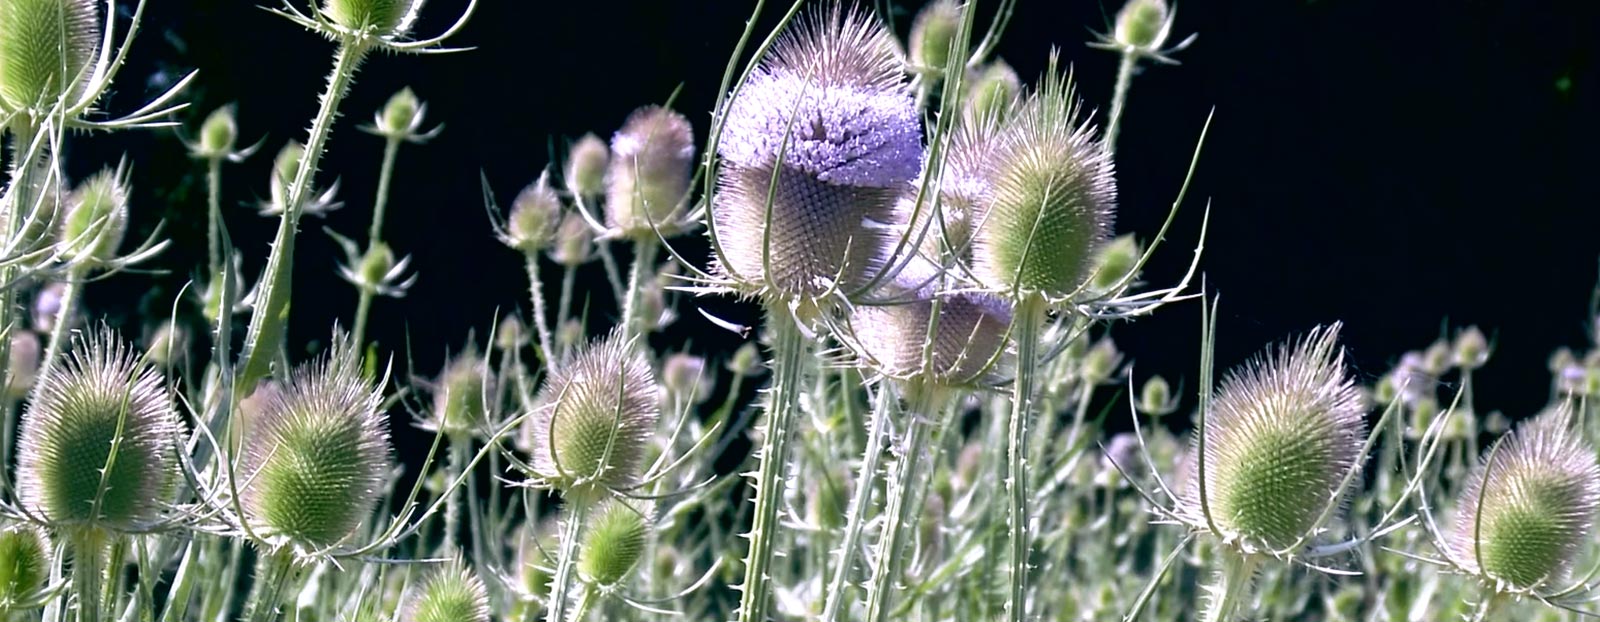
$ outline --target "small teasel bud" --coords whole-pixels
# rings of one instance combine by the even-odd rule
[[[379,134],[392,139],[402,139],[415,134],[422,124],[426,110],[426,105],[420,101],[410,87],[404,87],[389,98],[382,109],[376,115],[374,126]]]
[[[1441,339],[1432,343],[1422,354],[1420,369],[1433,378],[1439,378],[1451,369],[1453,362],[1453,355],[1449,344]]]
[[[572,195],[580,197],[595,197],[605,192],[606,173],[611,153],[605,142],[591,133],[585,135],[572,145],[563,170],[566,188]]]
[[[22,420],[17,469],[20,502],[29,510],[54,525],[89,524],[116,530],[133,530],[158,520],[178,478],[176,438],[182,428],[161,376],[108,328],[102,326],[89,334],[74,336],[72,351],[48,377],[42,379]]]
[[[400,622],[490,622],[490,611],[488,594],[485,584],[472,570],[458,559],[446,563],[440,567],[429,572],[407,597],[399,615]]]
[[[330,547],[354,532],[375,503],[388,468],[388,438],[380,406],[383,395],[363,371],[355,346],[348,338],[337,334],[325,359],[301,366],[281,389],[258,391],[260,407],[246,412],[241,468],[243,505],[253,530],[273,545],[318,548]]]
[[[1558,409],[1525,422],[1492,449],[1468,476],[1457,511],[1456,527],[1446,542],[1453,560],[1470,571],[1518,589],[1560,585],[1587,541],[1600,503],[1600,470],[1595,449],[1568,425],[1569,412]]]
[[[662,366],[661,382],[669,400],[687,404],[701,404],[709,398],[714,386],[714,378],[706,373],[706,363],[705,358],[685,353],[677,353],[667,357]]]
[[[470,345],[446,364],[435,389],[431,428],[440,429],[453,436],[467,434],[483,428],[489,420],[486,398],[492,391],[492,381],[488,374],[488,367],[475,346]]]
[[[322,0],[322,14],[339,27],[351,32],[374,35],[381,37],[396,37],[406,35],[414,23],[424,0]]]
[[[875,370],[889,377],[905,379],[921,379],[938,385],[961,386],[982,382],[991,375],[1006,347],[1012,315],[1009,305],[997,298],[983,294],[951,293],[892,305],[855,305],[850,324],[864,356]]]
[[[9,365],[6,369],[7,378],[6,397],[13,400],[22,399],[33,388],[40,365],[41,343],[37,334],[20,328],[14,328],[10,336]]]
[[[963,51],[951,49],[957,44],[956,38],[962,23],[964,7],[955,0],[934,0],[922,8],[913,20],[910,33],[910,60],[914,69],[925,71],[942,71],[953,51],[959,54]]]
[[[101,45],[100,19],[96,0],[7,0],[0,3],[0,110],[31,113],[37,116],[47,114],[61,99],[73,97],[90,79]]]
[[[304,154],[304,145],[297,140],[289,140],[275,157],[271,175],[270,194],[271,204],[280,210],[287,206],[290,192],[290,186],[294,181]]]
[[[1130,279],[1138,277],[1132,273],[1143,252],[1139,244],[1132,234],[1116,237],[1101,248],[1097,258],[1097,265],[1090,286],[1094,292],[1109,293],[1126,278]]]
[[[1021,90],[1021,80],[1013,69],[1003,61],[996,60],[972,71],[967,78],[967,89],[964,112],[966,123],[973,123],[981,119],[1004,120],[1018,101]]]
[[[530,336],[523,322],[515,315],[508,315],[501,320],[496,330],[494,346],[500,350],[509,352],[525,347],[529,342]]]
[[[1098,248],[1110,230],[1117,191],[1110,157],[1087,122],[1079,119],[1079,105],[1070,84],[1051,69],[1040,89],[1027,98],[1005,125],[990,168],[991,198],[983,225],[975,235],[973,271],[981,284],[989,289],[1019,295],[1039,294],[1051,299],[1075,294],[1094,271]]]
[[[746,342],[739,347],[730,358],[726,366],[730,372],[743,377],[753,377],[763,373],[764,364],[759,347],[754,342]]]
[[[360,261],[358,273],[363,287],[376,287],[389,281],[390,272],[396,264],[396,259],[392,250],[386,243],[376,242],[364,253]]]
[[[507,220],[504,241],[508,246],[529,255],[534,255],[548,247],[558,237],[558,227],[562,222],[562,201],[550,183],[548,173],[544,173],[516,197]]]
[[[922,155],[920,115],[904,74],[897,42],[882,24],[869,17],[836,4],[785,32],[729,105],[718,150],[723,159],[711,213],[721,251],[717,267],[742,289],[790,300],[811,299],[839,289],[851,292],[873,275],[893,235],[886,228],[864,226],[865,221],[892,222],[895,202],[920,171]]]
[[[1487,339],[1481,330],[1473,325],[1458,334],[1452,346],[1452,354],[1454,364],[1464,369],[1471,370],[1479,368],[1487,361],[1489,354],[1489,347]]]
[[[657,106],[649,106],[634,111],[612,138],[610,159],[606,176],[606,223],[609,228],[621,231],[625,236],[654,238],[656,229],[675,233],[674,215],[687,198],[694,157],[694,137],[692,127],[687,119],[674,111]]]
[[[1087,383],[1095,385],[1104,383],[1112,377],[1120,366],[1123,358],[1121,353],[1117,349],[1114,342],[1108,337],[1104,337],[1096,342],[1085,354],[1081,368],[1082,379]]]
[[[570,268],[580,266],[588,261],[594,244],[594,236],[593,231],[583,217],[576,213],[569,212],[562,218],[556,231],[554,241],[549,250],[550,259],[560,265]]]
[[[123,240],[127,227],[129,190],[127,186],[126,170],[102,170],[78,186],[69,198],[67,213],[61,224],[58,243],[67,262],[97,265],[110,261]]]
[[[650,508],[644,503],[639,507],[617,499],[612,499],[601,503],[586,516],[579,553],[578,566],[579,574],[585,581],[597,586],[608,587],[621,583],[628,577],[643,555],[651,533]]]
[[[556,328],[554,337],[558,348],[564,352],[574,350],[585,341],[586,334],[583,323],[574,319],[569,319]]]
[[[638,477],[659,415],[659,388],[645,355],[615,331],[610,336],[580,351],[570,362],[551,372],[539,395],[539,405],[531,418],[534,473],[569,499],[584,502],[596,497],[605,489],[626,487]]]
[[[1161,48],[1170,32],[1170,18],[1168,4],[1163,0],[1129,0],[1117,14],[1115,24],[1114,39],[1120,46],[1147,51],[1153,51]]]
[[[230,157],[234,152],[238,131],[234,108],[231,104],[216,109],[207,116],[200,127],[198,138],[191,148],[193,155],[198,158],[216,160]]]
[[[1206,487],[1211,518],[1224,539],[1248,538],[1253,544],[1276,550],[1294,545],[1318,527],[1315,523],[1331,501],[1341,495],[1345,475],[1358,466],[1363,453],[1365,423],[1361,395],[1345,370],[1342,350],[1337,343],[1340,324],[1314,329],[1292,347],[1281,347],[1229,374],[1213,397],[1201,433],[1205,434],[1204,454]],[[1191,477],[1190,492],[1197,494],[1195,478]],[[1190,460],[1192,470],[1200,461]]]
[[[12,524],[0,529],[0,614],[9,614],[22,609],[24,605],[39,602],[49,586],[52,561],[52,548],[44,532],[36,527],[23,524]]]
[[[1177,407],[1169,384],[1163,377],[1157,375],[1148,379],[1143,386],[1140,395],[1140,412],[1152,416],[1162,416],[1170,413]]]

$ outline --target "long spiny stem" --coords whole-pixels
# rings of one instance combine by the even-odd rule
[[[401,139],[390,135],[386,140],[374,202],[374,208],[368,234],[367,253],[372,253],[378,245],[382,243],[382,230],[385,218],[394,168]],[[376,293],[375,288],[368,286],[363,286],[359,288],[359,296],[353,331],[354,343],[364,344],[366,329],[371,306]]]
[[[1138,53],[1130,49],[1122,52],[1111,104],[1110,111],[1103,142],[1107,151],[1114,152],[1126,103],[1134,74],[1137,68]]]
[[[785,309],[769,307],[767,315],[769,328],[773,336],[773,363],[774,381],[767,407],[766,430],[759,447],[760,464],[756,473],[754,509],[738,616],[739,622],[766,622],[771,580],[769,573],[775,541],[779,509],[782,504],[784,477],[788,461],[788,446],[799,402],[801,366],[808,351],[807,342],[796,321]]]
[[[1201,618],[1202,622],[1227,622],[1233,618],[1241,603],[1249,592],[1259,560],[1253,557],[1222,551],[1219,555],[1220,566],[1217,571],[1214,583],[1206,588],[1208,592],[1206,608]]]
[[[543,281],[541,277],[540,258],[537,253],[528,253],[525,258],[530,285],[530,297],[532,305],[532,321],[538,341],[539,355],[547,369],[554,369],[558,364],[558,358],[553,348],[553,340],[547,312]]]
[[[1027,507],[1027,428],[1033,409],[1039,335],[1045,316],[1045,301],[1034,293],[1026,297],[1017,305],[1013,323],[1017,348],[1017,363],[1011,409],[1007,429],[1008,460],[1005,480],[1009,501],[1009,533],[1010,565],[1008,619],[1012,622],[1023,622],[1026,618],[1030,546],[1027,529],[1029,518]]]
[[[548,622],[558,622],[566,619],[568,603],[573,585],[573,577],[576,565],[579,545],[579,536],[589,508],[586,503],[567,500],[567,518],[563,524],[560,539],[556,570],[551,580],[551,589],[546,609]]]
[[[641,317],[641,308],[646,280],[653,277],[656,256],[659,249],[659,241],[647,238],[636,242],[634,262],[631,268],[623,305],[624,340],[646,333],[646,318]]]
[[[862,461],[856,480],[856,486],[845,521],[845,531],[838,550],[838,558],[827,595],[821,621],[832,622],[839,619],[839,612],[843,605],[848,587],[848,581],[859,546],[860,536],[867,523],[867,515],[883,450],[882,445],[893,410],[892,391],[880,390],[878,403],[874,406]]]
[[[923,464],[928,461],[926,446],[930,428],[941,418],[946,392],[940,388],[915,383],[906,390],[908,406],[903,418],[906,432],[891,475],[884,514],[885,522],[876,547],[876,566],[867,584],[868,600],[865,621],[878,622],[887,618],[892,596],[896,591],[895,582],[899,577],[908,543],[909,524],[922,510],[922,499],[917,493]]]

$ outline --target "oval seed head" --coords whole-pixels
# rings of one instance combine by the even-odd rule
[[[442,429],[451,436],[471,433],[484,428],[489,422],[485,399],[493,390],[486,363],[473,345],[469,346],[448,362],[438,382],[434,395],[433,421],[426,426],[432,429]]]
[[[102,326],[87,336],[74,336],[72,351],[38,387],[22,421],[17,470],[21,503],[53,525],[88,523],[115,530],[131,530],[158,520],[178,478],[176,437],[181,427],[161,376],[110,330]]]
[[[969,293],[943,293],[936,295],[918,296],[911,301],[892,305],[855,305],[850,324],[854,335],[871,367],[889,378],[920,379],[939,385],[962,386],[980,383],[990,376],[1006,346],[1011,320],[1010,306],[994,296]]]
[[[1093,292],[1103,294],[1113,293],[1114,289],[1126,279],[1130,282],[1138,276],[1133,272],[1143,253],[1137,240],[1131,233],[1114,238],[1103,246],[1097,256],[1095,270],[1089,287]]]
[[[587,133],[571,146],[564,169],[564,178],[567,190],[574,196],[595,197],[605,192],[605,178],[610,158],[610,152],[605,142],[593,134]]]
[[[910,33],[910,58],[912,66],[920,70],[942,70],[949,59],[963,20],[964,7],[953,0],[936,0],[922,7],[913,21]]]
[[[550,182],[546,172],[520,193],[514,201],[506,223],[505,242],[513,248],[529,255],[533,255],[547,248],[557,236],[557,230],[562,218],[562,201]]]
[[[611,140],[611,155],[606,176],[606,222],[609,228],[619,230],[628,237],[655,237],[655,230],[673,231],[672,218],[687,197],[691,178],[694,152],[693,130],[688,120],[676,112],[657,106],[649,106],[634,111]]]
[[[1345,372],[1342,349],[1337,345],[1339,323],[1330,327],[1313,329],[1292,348],[1281,347],[1229,374],[1213,397],[1204,424],[1204,473],[1211,518],[1225,539],[1248,538],[1253,544],[1277,550],[1294,545],[1319,527],[1315,523],[1330,502],[1342,494],[1341,485],[1348,472],[1359,467],[1365,436],[1364,408],[1360,392]]]
[[[29,525],[15,524],[0,529],[0,613],[8,613],[19,610],[21,605],[39,601],[49,583],[52,562],[51,547],[43,531]]]
[[[1472,370],[1481,367],[1487,360],[1489,356],[1489,346],[1486,336],[1478,327],[1472,326],[1458,334],[1453,344],[1453,362],[1464,369]]]
[[[1594,448],[1567,425],[1570,413],[1558,409],[1523,423],[1484,458],[1471,472],[1463,490],[1454,530],[1447,541],[1452,558],[1471,571],[1519,590],[1561,585],[1587,539],[1600,504],[1600,469]]]
[[[68,210],[59,230],[59,243],[66,261],[91,265],[102,264],[112,259],[126,232],[129,191],[123,171],[105,169],[86,180],[75,189],[68,201]]]
[[[100,22],[94,0],[6,0],[0,3],[0,111],[46,113],[63,98],[72,99],[90,81],[101,43]]]
[[[902,71],[903,62],[894,37],[876,20],[837,5],[784,33],[730,104],[718,150],[723,159],[712,213],[721,250],[719,269],[745,289],[791,300],[816,298],[835,289],[854,290],[872,274],[891,235],[882,227],[864,227],[866,219],[889,223],[897,198],[920,171],[922,154],[920,116]]]
[[[290,139],[283,147],[275,157],[271,175],[270,198],[272,205],[277,206],[280,210],[287,206],[290,187],[297,173],[304,154],[304,145],[297,140]]]
[[[592,584],[605,587],[614,586],[627,578],[642,556],[651,532],[650,520],[647,516],[648,507],[638,508],[619,500],[610,499],[595,507],[587,517],[579,551],[578,570],[583,579]]]
[[[906,190],[897,204],[897,222],[914,222],[911,230],[921,237],[921,253],[927,258],[953,257],[966,262],[970,259],[974,233],[979,223],[983,207],[988,204],[991,190],[986,170],[995,151],[1000,125],[995,119],[986,117],[956,126],[945,150],[940,182],[937,186],[937,204],[924,196],[919,210],[917,200],[924,187],[920,181]]]
[[[659,388],[645,355],[615,332],[578,353],[573,360],[551,373],[539,396],[539,406],[531,420],[534,473],[570,499],[587,500],[607,489],[629,486],[638,476],[659,415]]]
[[[1139,405],[1139,412],[1151,416],[1161,416],[1171,413],[1176,406],[1169,383],[1162,376],[1156,375],[1148,379],[1141,389]]]
[[[9,365],[6,369],[7,381],[5,395],[12,400],[20,400],[33,388],[40,365],[41,345],[38,335],[25,329],[15,328],[10,336]]]
[[[226,105],[216,109],[207,116],[200,127],[198,139],[192,148],[194,156],[203,159],[219,159],[226,158],[233,154],[238,132],[234,106]]]
[[[380,37],[395,37],[407,34],[414,23],[418,13],[425,0],[324,0],[322,13],[335,24],[351,32],[370,34]]]
[[[967,78],[967,90],[963,112],[968,123],[985,118],[1003,120],[1017,103],[1021,90],[1021,81],[1016,72],[1005,62],[999,59],[972,71]]]
[[[394,138],[402,138],[414,134],[423,123],[426,107],[409,87],[404,87],[389,98],[377,116],[375,126],[382,135]]]
[[[326,359],[300,366],[283,387],[258,389],[259,407],[244,411],[246,424],[240,477],[245,487],[241,493],[246,515],[254,531],[274,545],[288,544],[308,548],[325,548],[349,536],[367,516],[377,498],[388,468],[388,440],[380,405],[383,395],[365,375],[350,340],[337,335]]]
[[[570,268],[580,266],[588,261],[594,244],[594,232],[582,216],[572,211],[561,217],[560,223],[556,231],[554,243],[550,246],[549,255],[551,260],[560,265]]]
[[[1109,232],[1117,194],[1110,157],[1086,122],[1078,120],[1079,107],[1070,85],[1053,71],[1005,124],[989,168],[990,200],[973,244],[974,274],[983,286],[1010,295],[1041,294],[1052,299],[1074,294],[1094,270],[1097,249]]]
[[[1170,31],[1169,9],[1165,0],[1129,0],[1117,14],[1114,33],[1115,41],[1122,46],[1148,51],[1158,50],[1164,43]]]
[[[453,560],[430,572],[408,597],[403,606],[399,618],[400,622],[488,622],[490,618],[489,600],[486,587],[482,581],[472,570],[459,560]]]

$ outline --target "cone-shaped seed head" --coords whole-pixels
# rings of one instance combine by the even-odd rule
[[[586,518],[579,552],[578,569],[582,577],[587,581],[600,586],[611,586],[623,581],[637,564],[642,556],[650,534],[649,507],[640,508],[612,498],[595,507]]]
[[[561,220],[562,202],[554,187],[550,184],[548,174],[543,174],[516,197],[507,221],[506,241],[514,248],[528,254],[537,253],[549,246],[554,239]]]
[[[1282,348],[1231,373],[1212,399],[1204,425],[1206,494],[1212,519],[1225,537],[1244,537],[1275,550],[1291,546],[1318,526],[1314,524],[1330,502],[1343,492],[1339,488],[1350,469],[1357,468],[1365,438],[1364,412],[1360,392],[1345,373],[1342,350],[1337,344],[1339,324],[1313,330],[1292,348]],[[1189,489],[1197,500],[1198,485]]]
[[[448,563],[430,573],[407,598],[399,617],[400,622],[488,622],[490,618],[489,602],[486,587],[480,578],[468,567],[458,560]]]
[[[267,387],[257,391],[260,407],[247,412],[242,462],[238,471],[247,518],[255,532],[275,541],[318,548],[329,546],[350,535],[367,515],[379,493],[387,468],[389,446],[383,417],[380,411],[381,393],[363,373],[358,356],[347,338],[336,337],[327,359],[301,366],[281,389]]]
[[[572,145],[564,169],[564,181],[569,192],[576,196],[593,197],[605,192],[605,177],[610,157],[609,149],[603,140],[591,133],[585,135]]]
[[[0,5],[0,110],[46,112],[64,96],[70,96],[90,79],[101,42],[100,23],[95,0],[4,0]]]
[[[129,191],[120,171],[106,169],[89,178],[76,188],[69,199],[67,215],[62,221],[59,236],[60,247],[68,261],[99,263],[112,259],[125,234],[127,224]]]
[[[850,325],[865,356],[873,368],[886,376],[903,379],[920,379],[942,385],[965,385],[980,382],[994,369],[1006,345],[1011,317],[1010,305],[999,299],[985,294],[950,293],[933,296],[921,296],[904,303],[889,305],[855,305]]]
[[[1073,294],[1093,270],[1095,251],[1110,230],[1116,196],[1111,158],[1094,136],[1092,128],[1078,119],[1078,104],[1070,85],[1053,72],[1007,121],[993,155],[989,171],[991,199],[974,242],[974,272],[984,286],[1002,292],[1039,293],[1051,298]]]
[[[1457,511],[1456,525],[1448,542],[1453,559],[1472,570],[1520,589],[1560,586],[1588,537],[1600,502],[1600,470],[1593,447],[1567,426],[1568,412],[1556,410],[1524,423],[1484,459],[1469,475]]]
[[[178,477],[176,437],[181,426],[161,377],[109,329],[102,327],[89,335],[74,338],[72,351],[47,378],[42,378],[22,422],[17,470],[20,501],[31,511],[53,524],[93,524],[112,529],[128,530],[157,521]]]
[[[324,0],[322,12],[337,25],[351,31],[367,32],[382,37],[400,36],[409,32],[425,0]]]
[[[440,378],[434,396],[433,425],[441,428],[449,435],[467,434],[483,428],[488,420],[485,397],[492,392],[487,366],[474,345],[469,347],[449,361]]]
[[[912,95],[904,81],[901,56],[892,35],[875,19],[836,6],[785,33],[731,102],[720,143],[719,189],[712,215],[722,250],[721,269],[748,289],[761,290],[787,298],[815,297],[837,284],[850,288],[872,273],[872,263],[889,236],[880,229],[863,228],[865,218],[887,223],[902,189],[919,174],[922,152],[920,121]]]
[[[571,362],[552,372],[539,397],[540,407],[530,419],[535,473],[569,496],[586,497],[604,488],[626,487],[638,477],[659,413],[659,387],[645,356],[615,333],[583,350]]]
[[[8,613],[31,601],[37,601],[49,583],[52,562],[50,545],[42,531],[28,525],[10,525],[0,530],[0,613]]]
[[[913,65],[923,69],[942,69],[946,64],[962,22],[963,7],[954,0],[935,0],[922,8],[914,19],[910,33],[910,58]]]
[[[964,112],[967,123],[982,118],[1004,119],[1014,106],[1021,91],[1020,78],[1010,66],[1003,61],[997,60],[973,71],[967,77],[968,90],[967,91]]]
[[[676,112],[657,106],[650,106],[634,111],[613,138],[607,175],[606,216],[608,226],[631,236],[656,236],[651,223],[657,228],[671,229],[670,218],[687,196],[692,172],[694,145],[693,129],[688,120]]]
[[[237,138],[238,131],[234,108],[231,104],[217,108],[208,115],[201,125],[198,138],[194,148],[196,156],[204,158],[223,158],[232,154]]]

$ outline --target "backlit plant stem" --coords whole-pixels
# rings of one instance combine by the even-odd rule
[[[387,136],[374,203],[374,209],[369,231],[367,249],[369,254],[382,240],[382,231],[392,180],[393,171],[401,139],[396,136]],[[360,294],[354,325],[353,335],[355,343],[360,345],[365,343],[365,335],[370,308],[375,294],[374,287],[359,287]]]
[[[848,580],[859,546],[860,536],[867,521],[867,515],[883,450],[882,445],[892,413],[893,396],[891,391],[884,389],[879,392],[878,403],[874,405],[863,457],[856,480],[856,485],[845,522],[845,531],[838,550],[838,559],[827,595],[821,621],[832,622],[837,620],[849,586]]]
[[[551,588],[547,608],[546,622],[559,622],[566,619],[567,606],[570,595],[577,558],[579,535],[588,510],[588,504],[577,501],[566,501],[568,517],[561,530],[556,570],[551,582]]]
[[[635,255],[627,286],[623,307],[624,339],[630,339],[648,332],[645,319],[640,317],[642,300],[645,281],[653,277],[656,256],[659,249],[659,242],[651,237],[635,242]]]
[[[1260,560],[1250,556],[1243,556],[1227,551],[1218,551],[1220,564],[1213,584],[1206,588],[1209,593],[1207,604],[1201,622],[1226,622],[1231,620],[1248,593]]]
[[[878,622],[887,619],[896,580],[899,576],[908,544],[909,524],[921,511],[923,497],[917,494],[923,464],[928,461],[927,442],[930,429],[941,417],[947,397],[945,390],[922,383],[912,383],[905,391],[909,407],[902,418],[906,433],[891,475],[884,512],[885,522],[876,547],[876,564],[867,584],[868,599],[865,621]]]
[[[539,355],[547,369],[553,369],[556,365],[557,358],[553,349],[553,341],[547,313],[543,282],[541,276],[540,259],[537,253],[528,253],[525,258],[530,285],[530,295],[532,307],[532,319],[538,342]]]
[[[41,361],[37,381],[42,383],[54,373],[55,364],[60,357],[66,344],[72,318],[82,294],[83,280],[86,275],[84,267],[79,263],[70,268],[67,273],[56,317],[52,326],[48,345],[44,357]]]
[[[1107,124],[1104,136],[1104,144],[1107,151],[1114,152],[1120,129],[1120,124],[1124,112],[1134,73],[1137,69],[1138,53],[1130,49],[1126,49],[1122,51]]]
[[[752,527],[748,537],[750,544],[745,560],[745,574],[738,613],[738,622],[766,622],[770,593],[770,567],[783,492],[784,476],[788,460],[790,438],[799,401],[802,364],[808,351],[806,340],[795,320],[783,307],[773,308],[770,304],[767,313],[768,324],[773,336],[773,364],[774,381],[767,407],[766,429],[759,447],[760,463],[757,472]]]
[[[1037,348],[1045,315],[1045,301],[1036,293],[1024,297],[1017,305],[1014,316],[1015,338],[1017,346],[1017,364],[1011,410],[1007,427],[1007,441],[1008,455],[1006,483],[1009,502],[1009,547],[1011,555],[1010,563],[1008,619],[1012,622],[1025,621],[1030,547],[1027,530],[1029,519],[1027,508],[1027,424],[1032,414],[1035,394],[1035,373],[1038,362]]]
[[[263,555],[258,563],[256,580],[243,622],[272,622],[276,620],[286,594],[292,591],[298,572],[292,552],[287,549],[280,549]]]
[[[94,526],[73,528],[69,535],[69,543],[72,553],[72,586],[76,607],[72,619],[78,622],[98,622],[102,587],[102,576],[104,572],[103,554],[108,540],[106,533]]]
[[[220,273],[226,260],[223,256],[221,241],[221,231],[224,226],[221,208],[221,178],[223,157],[209,157],[207,161],[208,235],[208,277],[215,279]]]

